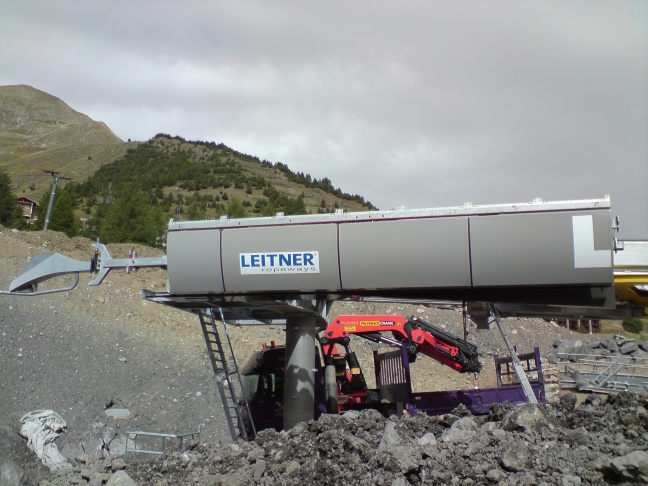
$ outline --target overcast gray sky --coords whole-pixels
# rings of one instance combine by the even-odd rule
[[[337,1],[315,2],[273,1],[174,1],[0,0],[0,85],[27,84],[60,98],[73,108],[107,124],[121,139],[146,140],[161,132],[194,140],[222,142],[234,149],[322,178],[327,177],[345,192],[362,195],[381,209],[458,206],[469,200],[476,204],[600,198],[609,193],[614,211],[622,217],[621,238],[648,239],[648,1]]]

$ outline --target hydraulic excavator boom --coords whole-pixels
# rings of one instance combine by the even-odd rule
[[[433,325],[416,316],[406,318],[400,315],[340,315],[331,322],[324,332],[324,340],[330,342],[341,342],[353,334],[375,342],[382,342],[400,346],[406,346],[412,362],[419,352],[461,373],[479,372],[482,366],[478,359],[478,351],[476,346]],[[382,336],[384,332],[391,332],[393,340]]]

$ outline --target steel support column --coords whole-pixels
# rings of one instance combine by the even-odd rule
[[[316,320],[314,316],[288,316],[286,327],[286,363],[284,387],[284,409],[283,430],[289,430],[297,424],[314,418],[314,396],[315,336]]]

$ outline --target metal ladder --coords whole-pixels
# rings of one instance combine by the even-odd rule
[[[248,405],[242,393],[243,387],[239,370],[227,330],[226,323],[221,310],[220,315],[220,320],[223,326],[224,338],[227,344],[227,350],[223,345],[223,341],[212,309],[202,309],[199,314],[200,322],[213,370],[216,377],[216,381],[232,440],[236,442],[239,437],[246,441],[253,439],[256,434]],[[246,412],[252,431],[246,429],[242,414]],[[241,401],[237,395],[237,386],[241,393]]]
[[[614,361],[601,373],[593,380],[590,383],[592,387],[596,388],[603,387],[609,379],[617,373],[624,365],[624,364]]]
[[[509,339],[506,333],[497,310],[494,305],[490,305],[491,312],[510,354],[514,369],[528,402],[534,404],[538,404],[538,401],[528,380],[523,366],[518,357],[516,352]]]

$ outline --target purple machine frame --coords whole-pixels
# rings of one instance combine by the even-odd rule
[[[526,403],[527,401],[522,385],[517,381],[511,358],[494,356],[498,383],[498,387],[413,393],[411,385],[410,364],[407,349],[403,349],[380,354],[374,351],[376,382],[380,397],[391,402],[402,403],[410,415],[420,412],[436,415],[448,413],[462,404],[475,415],[490,413],[492,404],[507,402],[515,404]],[[546,404],[545,388],[539,349],[536,347],[532,353],[518,355],[527,376],[531,375],[530,385],[539,403]],[[516,382],[505,384],[505,380],[515,380]]]
[[[404,345],[402,349],[379,353],[374,351],[375,372],[377,389],[374,401],[355,405],[351,409],[376,409],[384,415],[399,414],[405,411],[411,415],[421,412],[431,415],[439,415],[450,412],[461,404],[477,416],[490,413],[492,404],[507,402],[519,404],[528,402],[522,386],[519,382],[506,384],[509,379],[517,381],[510,357],[494,356],[498,383],[498,387],[446,391],[412,392],[410,369],[410,358]],[[268,428],[283,429],[283,392],[279,395],[270,397],[256,397],[247,403],[257,431]],[[544,381],[539,350],[536,346],[534,352],[517,355],[530,381],[531,387],[539,403],[546,404]],[[244,368],[243,375],[250,372],[261,374],[268,373],[277,373],[283,381],[283,346],[259,352],[254,360],[257,365]],[[325,412],[324,385],[324,372],[317,352],[315,379],[315,419]]]

